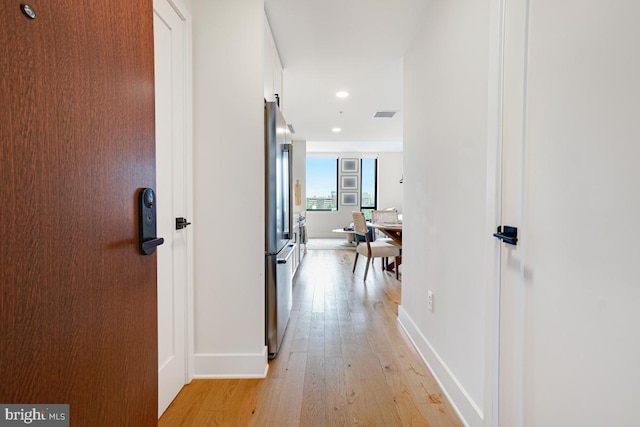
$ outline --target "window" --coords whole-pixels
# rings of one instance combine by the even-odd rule
[[[306,183],[306,209],[312,211],[337,211],[338,166],[338,158],[307,158],[306,165],[306,172],[307,176]]]
[[[361,161],[361,211],[365,213],[365,218],[369,221],[371,218],[371,211],[376,209],[377,205],[377,159],[373,158],[363,158]]]

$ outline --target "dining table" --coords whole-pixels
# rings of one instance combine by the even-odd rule
[[[384,234],[390,238],[401,248],[402,246],[402,237],[403,223],[388,223],[370,223],[371,227],[381,231]],[[402,262],[402,256],[398,257],[397,266],[395,261],[388,264],[387,271],[393,272]]]

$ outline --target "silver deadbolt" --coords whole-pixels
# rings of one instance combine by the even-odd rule
[[[35,19],[36,18],[36,14],[33,8],[27,4],[21,4],[21,9],[24,15],[31,19]]]

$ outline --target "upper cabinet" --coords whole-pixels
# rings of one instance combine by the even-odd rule
[[[282,109],[283,102],[283,68],[275,42],[272,33],[272,32],[265,13],[264,18],[264,98],[268,101],[276,101],[279,97],[279,104]]]

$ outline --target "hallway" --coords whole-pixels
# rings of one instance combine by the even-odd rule
[[[397,321],[397,308],[400,301],[400,283],[393,276],[382,271],[378,260],[370,272],[366,285],[362,282],[364,263],[359,263],[355,275],[351,273],[353,262],[353,250],[309,250],[294,280],[292,315],[279,356],[271,362],[268,377],[263,380],[195,380],[184,388],[159,421],[160,427],[237,426],[428,426],[461,426],[455,413]]]

